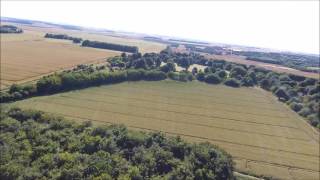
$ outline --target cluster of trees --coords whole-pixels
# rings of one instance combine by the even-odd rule
[[[54,34],[46,33],[44,37],[47,38],[57,39],[61,39],[70,40],[74,42],[72,43],[80,43],[82,42],[82,38],[74,37],[63,34]]]
[[[23,30],[15,26],[11,25],[1,25],[0,28],[0,33],[23,33]]]
[[[96,48],[107,49],[111,50],[127,52],[132,53],[137,53],[138,51],[138,47],[134,46],[123,45],[119,44],[108,43],[104,42],[94,41],[85,40],[82,42],[82,46],[87,47],[92,47]]]
[[[0,94],[0,103],[3,103],[18,100],[25,98],[35,96],[33,95],[37,95],[37,88],[35,84],[20,85],[14,84],[12,85],[11,85],[8,91],[1,91]]]
[[[0,139],[0,150],[1,154],[0,169],[0,179],[12,180],[15,179],[107,179],[134,179],[132,180],[157,179],[207,179],[218,180],[222,179],[229,180],[234,179],[233,174],[233,163],[230,155],[219,148],[208,143],[192,144],[186,142],[179,137],[168,137],[163,134],[158,132],[148,133],[129,130],[124,125],[117,125],[105,126],[107,125],[94,126],[88,121],[80,124],[68,121],[60,117],[55,116],[38,111],[15,109],[3,110],[0,117],[0,126],[1,130]]]

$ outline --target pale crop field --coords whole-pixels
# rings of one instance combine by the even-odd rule
[[[80,44],[74,44],[70,41],[66,40],[60,40],[44,38],[45,33],[67,34],[73,36],[91,40],[103,41],[111,43],[115,43],[138,46],[142,53],[151,52],[159,52],[166,47],[164,44],[156,43],[135,39],[108,36],[93,34],[87,32],[46,27],[34,27],[16,24],[13,24],[25,30],[23,34],[1,34],[1,78],[0,89],[6,88],[15,83],[19,84],[37,79],[44,75],[52,73],[59,70],[71,68],[79,64],[95,63],[103,61],[112,56],[120,55],[121,52],[102,49],[80,47]]]
[[[21,83],[37,79],[43,75],[51,73],[60,70],[73,67],[79,64],[98,62],[103,61],[110,57],[121,54],[120,52],[90,48],[84,48],[65,40],[53,40],[44,38],[44,33],[34,31],[24,30],[24,33],[20,34],[1,34],[1,89],[9,86],[14,83]]]
[[[78,121],[90,120],[97,123],[116,124],[124,124],[130,128],[148,131],[161,131],[170,135],[179,135],[189,141],[194,142],[208,141],[221,147],[233,156],[238,171],[245,171],[261,175],[271,176],[283,179],[319,179],[319,133],[313,129],[270,94],[258,88],[234,88],[218,85],[210,85],[198,82],[191,82],[185,83],[166,80],[158,82],[134,82],[89,88],[48,96],[37,97],[17,102],[12,105],[24,108],[31,108],[57,114]]]
[[[132,46],[136,46],[139,48],[139,52],[143,53],[154,52],[159,52],[165,49],[167,45],[165,44],[155,42],[147,41],[144,40],[139,37],[131,37],[127,35],[124,33],[114,32],[116,33],[102,33],[104,32],[99,33],[88,30],[70,30],[61,28],[53,27],[37,27],[22,25],[16,25],[27,31],[31,32],[35,34],[40,34],[42,38],[43,37],[45,33],[67,34],[68,35],[81,38],[95,41],[99,41],[119,44]]]

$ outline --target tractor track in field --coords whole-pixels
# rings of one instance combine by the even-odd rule
[[[241,145],[245,146],[258,148],[263,149],[271,150],[272,151],[283,152],[301,155],[318,158],[320,156],[313,154],[296,152],[282,149],[275,149],[275,148],[259,146],[247,144],[243,144],[235,142],[218,139],[214,139],[203,137],[191,135],[181,134],[182,135],[203,139],[211,140],[214,141],[218,141],[232,144]],[[125,113],[110,111],[103,110],[105,111],[100,110],[100,111],[110,113],[115,113],[127,116],[133,116],[141,118],[149,118],[147,117],[139,116]],[[60,103],[46,102],[44,101],[43,103],[60,105],[70,107],[71,105]],[[72,105],[73,107],[92,110],[95,111],[97,111],[97,109],[80,106]],[[176,121],[168,120],[163,119],[163,121],[178,123],[180,123]],[[103,120],[101,120],[91,119],[95,121],[103,122]],[[69,115],[63,114],[62,115],[68,116],[72,116],[74,115]],[[113,122],[105,121],[106,122],[114,124]],[[157,119],[152,117],[148,119]],[[149,130],[156,131],[158,130],[152,129]],[[158,119],[156,120],[160,120],[160,121],[162,120]],[[187,123],[183,123],[181,124],[185,124]],[[166,132],[164,133],[168,133],[170,132]],[[308,142],[306,141],[304,140],[304,142]],[[179,135],[178,133],[175,134]],[[76,118],[81,118],[79,117],[78,117]],[[131,126],[129,127],[134,127],[132,126]],[[147,128],[146,128],[144,129],[149,129]]]
[[[161,101],[156,101],[145,99],[137,98],[133,98],[120,96],[112,95],[101,93],[88,93],[82,92],[83,94],[94,95],[106,95],[110,97],[120,98],[125,99],[130,99],[139,101],[148,102],[155,104],[160,104],[178,106],[183,107],[183,106],[204,110],[202,109],[211,110],[213,109],[203,106],[199,106],[187,104],[172,103]],[[219,110],[227,112],[232,112],[247,115],[261,116],[273,118],[287,118],[287,116],[281,116],[265,114],[261,114],[246,112],[244,112],[232,110],[221,108],[216,108],[215,106],[215,109],[219,109]],[[72,98],[72,96],[69,96],[61,95],[61,97],[67,97]],[[86,99],[86,100],[90,100],[95,101],[91,99]],[[76,99],[82,99],[80,98],[73,98]],[[102,102],[108,102],[106,101],[101,101]],[[96,101],[100,101],[100,100],[98,100]]]
[[[266,136],[282,138],[306,142],[306,139],[289,137],[276,135],[273,134],[261,133],[249,131],[236,129],[232,128],[228,128],[219,126],[207,125],[209,124],[194,123],[170,120],[168,119],[160,118],[149,116],[144,115],[144,116],[134,114],[130,113],[119,112],[97,109],[84,106],[74,105],[64,104],[62,103],[50,102],[39,100],[37,101],[39,102],[49,104],[54,104],[64,106],[71,106],[84,109],[88,109],[94,111],[100,111],[102,112],[113,113],[128,116],[132,116],[140,118],[157,119],[155,120],[170,122],[185,124],[198,125],[196,126],[208,127],[218,129],[222,129],[230,131],[234,131],[251,134],[265,135]],[[145,109],[151,109],[160,111],[167,112],[182,114],[194,116],[200,116],[199,114],[185,113],[174,111],[161,110],[157,109],[149,108],[142,108]],[[119,105],[121,104],[115,103],[110,103],[109,104],[115,105]],[[138,107],[136,106],[130,106],[133,107]],[[223,119],[221,118],[216,118],[219,119]],[[127,106],[129,105],[124,105]]]

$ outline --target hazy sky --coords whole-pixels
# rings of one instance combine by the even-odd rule
[[[5,1],[1,0],[1,16],[39,20],[72,24],[93,27],[98,27],[119,30],[182,37],[224,43],[228,43],[263,47],[319,54],[319,1],[264,1],[260,2],[248,1],[173,1],[152,2],[144,1],[111,1],[107,2],[103,1],[58,1],[54,2],[46,1]]]

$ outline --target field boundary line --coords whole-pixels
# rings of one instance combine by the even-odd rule
[[[217,139],[208,138],[199,136],[191,135],[184,135],[186,136],[193,137],[201,139],[216,141],[221,142],[225,142],[227,143],[240,145],[244,146],[253,147],[261,149],[267,149],[271,151],[276,151],[289,153],[303,155],[311,157],[320,157],[320,156],[313,154],[306,153],[294,152],[281,149],[276,149],[269,147],[265,147],[253,145],[247,144],[243,144],[235,142],[223,140]],[[99,121],[103,122],[103,120],[98,120],[90,119],[95,121]],[[70,116],[72,115],[68,115],[60,113],[61,114],[66,116]],[[80,108],[84,109],[88,109],[89,108],[79,107]],[[106,122],[114,124],[118,124],[116,123],[114,123],[106,121]],[[154,131],[158,131],[160,130],[149,129]],[[67,106],[69,107],[71,105],[64,105],[62,106]],[[83,118],[81,119],[86,119],[91,120],[88,118]],[[108,112],[115,113],[115,112],[108,111]],[[124,114],[124,113],[122,114],[127,115],[129,114]],[[59,103],[55,103],[58,104],[59,106]],[[78,116],[73,116],[76,117]],[[142,118],[144,117],[139,117]],[[147,129],[149,128],[144,128]],[[183,135],[185,134],[180,134]],[[54,104],[53,102],[52,104]],[[46,112],[48,112],[47,110]],[[78,118],[80,118],[79,116]],[[132,125],[131,127],[133,127]]]

